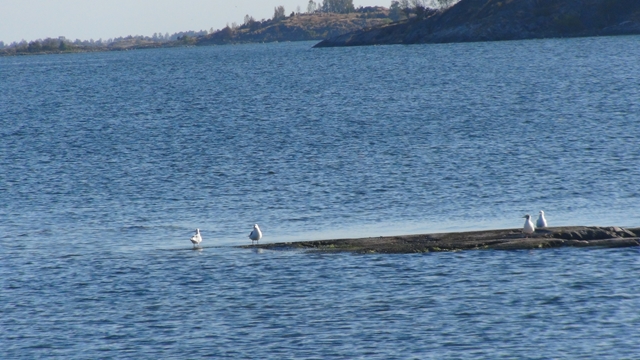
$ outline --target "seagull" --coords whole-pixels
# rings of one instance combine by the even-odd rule
[[[544,216],[544,211],[540,210],[539,214],[539,218],[537,219],[536,226],[538,228],[546,228],[547,226],[547,222]]]
[[[534,233],[535,229],[534,225],[531,220],[531,216],[528,214],[527,213],[524,217],[526,220],[524,224],[523,231],[523,232],[525,235],[525,237]]]
[[[253,229],[249,235],[249,237],[252,241],[252,245],[253,245],[255,240],[256,244],[261,238],[262,237],[262,233],[258,225],[259,224],[255,224],[253,228]]]
[[[202,239],[199,228],[197,229],[196,228],[195,233],[190,239],[194,246],[194,249],[201,241],[202,243]]]

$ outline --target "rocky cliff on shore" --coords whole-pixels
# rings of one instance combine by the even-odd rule
[[[329,38],[319,43],[315,47],[352,46],[390,44],[437,43],[510,40],[563,37],[573,37],[640,34],[640,1],[636,0],[462,0],[450,8],[438,11],[427,11],[424,15],[400,22],[357,31]]]

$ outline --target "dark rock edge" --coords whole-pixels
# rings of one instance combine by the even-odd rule
[[[327,240],[272,243],[240,246],[240,248],[249,248],[275,250],[300,250],[320,252],[347,252],[364,254],[369,253],[383,253],[392,254],[489,249],[500,250],[513,250],[570,247],[601,247],[610,248],[640,246],[640,228],[602,227],[568,226],[539,229],[530,237],[525,237],[520,229],[507,229],[463,232],[409,235]]]

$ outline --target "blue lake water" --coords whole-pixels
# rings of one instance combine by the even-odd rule
[[[197,358],[207,356],[239,358],[635,358],[640,351],[640,251],[636,249],[563,249],[528,252],[477,251],[418,255],[359,255],[245,250],[232,246],[251,243],[247,237],[253,223],[260,223],[266,242],[521,227],[524,214],[545,210],[550,225],[640,225],[640,146],[640,36],[485,43],[316,49],[309,42],[0,58],[0,358]],[[192,251],[188,238],[199,227],[204,238],[202,251]]]

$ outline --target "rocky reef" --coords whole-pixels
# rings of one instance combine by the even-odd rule
[[[356,46],[367,45],[466,42],[489,41],[548,38],[623,35],[640,34],[640,1],[634,0],[462,0],[451,7],[443,10],[426,11],[422,16],[395,23],[378,26],[332,37],[319,43],[314,47]]]
[[[535,233],[529,237],[525,237],[520,229],[510,229],[448,233],[376,237],[368,238],[346,239],[276,243],[241,246],[245,248],[253,248],[277,250],[302,250],[328,252],[379,253],[419,253],[440,251],[476,250],[483,249],[506,250],[533,249],[565,247],[623,247],[640,246],[640,228],[600,227],[570,226],[572,227],[556,227],[541,229],[537,229]]]

